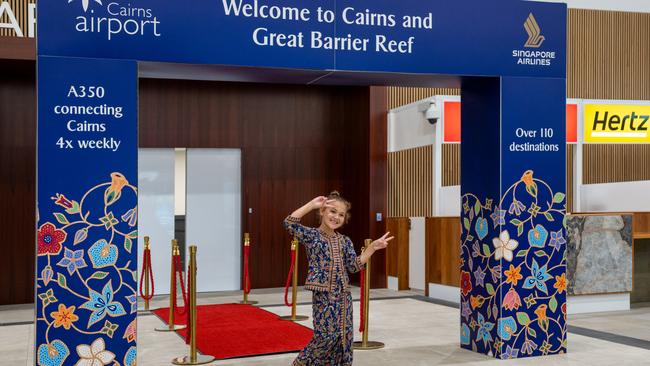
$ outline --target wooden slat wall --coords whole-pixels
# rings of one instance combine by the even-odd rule
[[[650,180],[650,145],[646,144],[625,145],[605,144],[585,144],[583,147],[583,183],[587,184],[630,181]]]
[[[409,290],[409,217],[392,217],[386,219],[386,230],[390,232],[395,237],[390,243],[386,250],[386,276],[398,277],[398,290]]]
[[[650,13],[619,12],[579,9],[569,9],[568,16],[567,92],[568,98],[603,99],[650,100]]]
[[[458,287],[460,286],[460,273],[459,269],[460,259],[460,236],[461,230],[459,217],[427,217],[425,220],[425,293],[428,297],[428,284],[433,283]]]
[[[433,176],[432,145],[388,153],[388,217],[421,217],[433,215],[432,198]]]
[[[460,144],[442,144],[442,186],[451,186],[460,185]]]
[[[403,87],[388,87],[388,106],[389,110],[423,99],[436,95],[460,95],[460,90],[455,88],[425,88]]]
[[[633,235],[636,237],[643,237],[645,238],[650,237],[650,212],[633,212],[633,231],[634,229]]]
[[[35,4],[35,1],[21,0],[3,0],[0,2],[8,2],[10,7],[13,11],[15,17],[23,33],[24,38],[28,36],[28,18],[29,12],[28,10],[29,4]],[[0,28],[0,36],[18,37],[16,33],[13,29],[5,28]],[[0,17],[0,23],[8,24],[12,24],[8,15],[5,11]]]

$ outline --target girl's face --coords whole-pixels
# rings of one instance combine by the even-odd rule
[[[331,207],[324,207],[322,210],[322,222],[328,227],[333,230],[340,228],[345,222],[346,212],[346,206],[343,202],[339,201],[335,201],[331,203]]]

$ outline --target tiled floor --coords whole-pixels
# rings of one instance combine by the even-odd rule
[[[592,329],[596,331],[592,336],[569,333],[569,353],[564,355],[509,361],[500,361],[460,349],[458,345],[458,309],[425,301],[419,293],[378,290],[372,293],[370,329],[370,339],[385,342],[387,348],[371,351],[355,351],[355,365],[504,365],[582,365],[597,366],[650,365],[650,308],[635,309],[628,312],[575,315],[570,318],[570,326],[581,329]],[[0,323],[19,323],[15,325],[0,326],[0,365],[33,365],[33,324],[19,324],[30,321],[34,310],[24,307],[0,308]],[[187,353],[187,348],[182,340],[175,334],[154,332],[154,328],[163,325],[155,315],[143,314],[138,318],[138,365],[170,365],[170,359]],[[295,354],[287,354],[218,361],[213,365],[289,365]],[[283,300],[281,291],[276,289],[257,291],[250,298],[259,301],[265,309],[281,315],[289,314],[290,309],[281,304]],[[234,293],[200,296],[199,303],[227,303],[241,300],[241,295]],[[307,315],[311,314],[310,293],[300,291],[298,313]],[[603,333],[623,336],[610,341],[601,339]],[[167,306],[164,298],[153,301],[152,307]],[[630,339],[637,339],[636,346],[623,344]],[[355,305],[355,324],[358,324],[358,301]],[[354,298],[358,299],[358,289],[354,289]],[[310,326],[310,320],[303,323]]]

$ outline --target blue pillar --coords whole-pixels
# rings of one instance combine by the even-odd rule
[[[133,61],[123,61],[54,57],[38,57],[38,174],[37,206],[39,211],[36,280],[36,364],[41,365],[73,365],[82,360],[97,357],[111,364],[136,365],[137,262],[137,64]]]
[[[566,172],[565,149],[565,80],[537,78],[466,78],[462,84],[461,213],[461,347],[503,359],[553,354],[566,352],[566,246],[564,229]]]

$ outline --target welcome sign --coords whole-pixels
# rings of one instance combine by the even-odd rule
[[[145,0],[135,1],[54,0],[39,2],[39,31],[39,53],[63,56],[109,58],[244,66],[294,68],[313,70],[332,70],[454,74],[461,75],[495,75],[565,77],[565,13],[554,4],[524,2],[488,3],[477,1],[455,2],[441,1],[437,2],[377,0],[373,2],[345,0],[290,1],[286,0],[194,0],[191,6],[173,1]]]
[[[499,358],[512,358],[560,353],[566,350],[566,320],[563,278],[565,270],[562,221],[564,215],[566,28],[566,5],[528,2],[349,0],[194,0],[189,4],[168,0],[51,0],[38,2],[38,203],[36,363],[49,366],[100,364],[134,365],[136,361],[136,335],[137,149],[137,62],[183,63],[234,66],[254,75],[276,68],[319,76],[313,83],[368,84],[367,80],[395,80],[397,74],[418,74],[428,81],[435,79],[462,82],[463,98],[462,190],[463,194],[462,281],[460,346]]]

